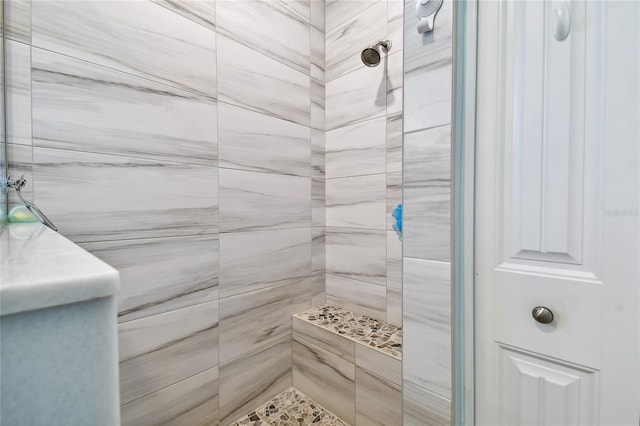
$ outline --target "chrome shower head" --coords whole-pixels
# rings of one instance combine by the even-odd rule
[[[375,44],[370,47],[364,49],[361,54],[361,59],[364,64],[369,67],[374,67],[380,64],[381,56],[381,52],[388,53],[391,47],[391,43],[390,39],[385,41],[381,41]]]

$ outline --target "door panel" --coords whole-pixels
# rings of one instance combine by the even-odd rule
[[[476,120],[475,259],[476,423],[491,425],[639,424],[640,407],[640,290],[640,89],[640,2],[616,1],[501,1],[478,3],[478,62]],[[557,10],[570,14],[570,33],[565,40],[555,36]],[[552,324],[536,323],[531,312],[535,306],[545,306],[555,314]]]
[[[563,363],[547,358],[521,352],[508,347],[498,345],[500,365],[499,370],[502,376],[501,396],[503,424],[514,425],[551,425],[566,426],[591,425],[596,424],[596,415],[598,387],[598,372]]]

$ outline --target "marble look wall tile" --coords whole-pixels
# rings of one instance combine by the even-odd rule
[[[37,204],[60,229],[62,233],[77,243],[81,242],[201,234],[217,232],[217,169],[213,168],[176,163],[168,163],[114,156],[34,147],[34,175]]]
[[[326,303],[326,274],[322,274],[320,275],[312,276],[311,282],[312,288],[312,298],[311,302],[313,307],[319,306]]]
[[[216,0],[150,0],[156,3],[210,29],[215,30],[216,16]]]
[[[120,382],[121,395],[121,403],[125,404],[218,365],[218,301],[202,304],[128,322],[119,325]]]
[[[404,235],[404,256],[417,258],[448,261],[450,257],[450,233],[451,163],[451,133],[450,126],[444,126],[432,129],[405,134],[404,159]]]
[[[336,333],[303,320],[297,317],[293,317],[293,338],[310,342],[322,349],[352,363],[355,363],[355,342]],[[356,346],[365,346],[360,344]]]
[[[343,22],[361,12],[380,0],[350,0],[346,1],[342,0],[326,0],[325,17],[325,26],[327,32]]]
[[[259,352],[249,354],[220,365],[220,425],[227,426],[238,418],[292,386],[291,363],[291,336],[287,336],[279,342]]]
[[[403,50],[404,34],[403,24],[404,22],[404,0],[387,0],[387,16],[388,38],[393,42],[394,49]],[[413,5],[415,9],[415,3]]]
[[[32,117],[31,86],[31,49],[29,45],[7,39],[4,44],[5,54],[6,88],[6,112],[7,140],[8,144],[32,145]],[[7,5],[14,3],[10,1]]]
[[[382,230],[369,230],[350,228],[328,228],[326,235],[326,269],[327,273],[383,286],[386,286],[386,232]]]
[[[402,172],[391,172],[386,174],[386,208],[387,230],[390,231],[394,230],[393,226],[396,222],[396,220],[392,215],[394,211],[403,201],[403,187],[402,189],[403,179]]]
[[[414,31],[417,20],[413,4],[407,4],[405,14],[405,77],[404,82],[405,106],[404,131],[409,132],[433,127],[451,123],[452,73],[452,20],[451,15],[452,1],[446,0],[438,14],[433,32],[423,35],[419,35]]]
[[[169,425],[173,426],[186,425],[218,425],[218,366],[210,369],[124,405],[120,407],[122,426],[155,425]]]
[[[390,324],[401,327],[403,322],[402,301],[402,290],[387,287],[387,297],[386,312],[387,314],[386,321]]]
[[[243,44],[305,74],[309,74],[310,50],[310,39],[308,19],[304,21],[289,5],[295,3],[279,0],[246,0],[242,1],[226,0],[217,0],[217,29],[218,33]]]
[[[29,44],[31,43],[31,0],[7,0],[3,3],[5,4],[4,13],[5,13],[4,22],[6,25],[6,37],[7,39]]]
[[[327,274],[326,281],[326,302],[331,305],[338,306],[381,320],[386,320],[386,290],[384,286],[369,283],[331,274]]]
[[[326,178],[333,178],[385,173],[386,139],[386,121],[385,116],[329,131],[326,135]]]
[[[305,278],[293,283],[275,286],[226,298],[220,299],[220,361],[224,363],[250,353],[254,353],[272,346],[291,335],[291,314],[307,309],[311,306],[310,293],[310,278]]]
[[[326,32],[326,80],[330,81],[341,76],[364,66],[360,58],[360,52],[365,48],[381,40],[387,40],[387,6],[386,1],[375,2],[375,3]]]
[[[451,401],[433,393],[409,381],[405,380],[403,384],[403,406],[404,424],[408,426],[422,426],[425,424],[436,426],[451,426]]]
[[[314,178],[311,180],[312,202],[312,226],[317,227],[326,225],[326,180],[323,178]]]
[[[293,386],[348,423],[355,424],[355,368],[354,364],[345,360],[338,356],[319,347],[314,344],[294,336],[293,343]]]
[[[98,242],[81,244],[81,246],[120,271],[121,284],[118,296],[118,316],[120,322],[128,321],[218,299],[218,234],[209,235]]]
[[[325,129],[326,123],[326,117],[325,82],[315,79],[311,79],[311,102],[310,106],[311,122],[311,126],[315,129]]]
[[[404,378],[430,391],[451,399],[451,318],[450,295],[451,290],[450,275],[450,263],[404,258],[403,302],[404,316]]]
[[[399,387],[402,383],[402,361],[363,344],[355,344],[355,363],[358,368],[366,370]]]
[[[216,118],[217,106],[214,100],[147,80],[58,54],[34,48],[32,52],[33,68],[33,118],[34,144],[45,147],[102,153],[158,160],[215,166],[217,157],[217,131]]]
[[[356,424],[371,426],[402,426],[402,390],[401,386],[390,382],[373,374],[368,371],[358,367],[356,370]]]
[[[326,179],[326,220],[327,226],[378,229],[386,229],[386,179],[385,174],[372,175],[333,179]]]
[[[402,172],[403,150],[403,126],[402,113],[395,115],[387,115],[386,120],[386,167],[387,173]]]
[[[309,101],[310,83],[310,77],[270,57],[223,36],[218,36],[218,83],[219,97],[221,101],[308,126],[310,122],[310,105]]]
[[[242,170],[257,171],[302,176],[310,176],[310,146],[311,132],[308,127],[224,103],[219,103],[218,110],[219,167]]]
[[[326,138],[326,131],[315,129],[311,129],[311,157],[312,177],[325,178],[325,160]]]
[[[303,283],[311,274],[311,236],[309,228],[289,229],[220,234],[220,297],[227,297],[278,285]]]
[[[404,83],[403,52],[401,49],[400,51],[396,51],[389,55],[386,60],[387,76],[386,94],[387,104],[387,117],[403,117]]]
[[[311,55],[310,68],[310,73],[311,77],[320,81],[325,82],[325,35],[323,31],[312,26],[310,29],[310,51]]]
[[[311,239],[312,237],[311,248],[312,276],[319,276],[325,274],[326,264],[326,231],[325,227],[311,227]]]
[[[326,83],[326,129],[329,130],[367,120],[385,115],[387,106],[386,92],[387,82],[386,66],[382,65],[374,68],[364,67]]]
[[[300,227],[309,227],[311,223],[311,183],[309,178],[224,169],[220,169],[220,232],[227,232]]]
[[[310,24],[314,27],[319,30],[323,33],[325,32],[325,6],[326,8],[325,0],[310,0]]]
[[[395,231],[387,231],[387,287],[398,290],[402,290],[402,240],[400,239]]]
[[[33,1],[32,6],[32,44],[37,47],[122,71],[165,84],[211,97],[216,96],[216,33],[155,3],[144,1],[115,2],[101,1],[80,2],[74,1]]]

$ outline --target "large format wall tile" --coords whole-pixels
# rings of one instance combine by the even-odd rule
[[[310,51],[311,55],[310,70],[310,74],[312,78],[323,82],[325,81],[325,35],[322,28],[322,30],[312,26],[310,29]],[[312,5],[316,3],[323,3],[320,1],[311,1]]]
[[[5,35],[7,39],[13,40],[29,44],[31,43],[31,4],[32,0],[8,0],[4,2],[4,22],[6,26],[6,30]],[[8,66],[6,69],[11,70]]]
[[[436,426],[451,426],[451,401],[433,393],[409,381],[405,380],[403,384],[403,404],[404,424],[408,426],[422,426],[426,424]]]
[[[309,74],[310,70],[310,36],[308,19],[303,19],[293,8],[294,2],[279,0],[217,0],[217,29],[218,33],[241,43],[251,48],[275,59],[301,72]]]
[[[386,62],[375,68],[363,67],[331,81],[326,84],[326,129],[329,130],[367,120],[385,115],[387,106],[386,91],[387,85]]]
[[[120,324],[119,330],[120,377],[121,403],[125,404],[143,396],[218,365],[218,301],[202,304]]]
[[[415,4],[411,2],[407,3],[405,13],[405,64],[404,93],[405,97],[404,126],[404,131],[409,132],[433,127],[451,123],[452,73],[452,29],[451,20],[452,1],[446,0],[436,18],[434,31],[430,33],[420,36],[414,31],[417,21],[415,10]]]
[[[334,332],[296,317],[293,317],[292,327],[293,337],[295,339],[311,342],[318,347],[352,363],[355,363],[355,342]]]
[[[173,426],[188,425],[218,425],[218,366],[210,369],[126,404],[121,407],[121,418],[123,426],[134,426],[147,425],[160,426],[169,425]]]
[[[356,388],[356,424],[360,425],[375,426],[398,426],[402,425],[402,390],[401,386],[388,381],[358,366],[355,376]]]
[[[311,275],[311,236],[309,228],[270,230],[253,232],[225,233],[220,235],[220,297],[226,297],[283,284],[301,283]]]
[[[451,167],[450,163],[451,153],[451,131],[449,125],[432,129],[406,134],[404,145],[405,159],[404,182],[404,256],[417,258],[448,261],[450,257],[450,229]]]
[[[228,425],[238,418],[292,386],[291,361],[291,335],[286,337],[270,347],[259,352],[249,354],[220,365],[220,424],[224,426]]]
[[[32,49],[33,75],[33,118],[34,144],[38,146],[118,155],[158,160],[215,166],[217,157],[217,131],[216,118],[217,108],[215,100],[163,85],[148,80],[40,49]]]
[[[291,335],[291,316],[310,307],[310,277],[293,283],[266,288],[252,292],[221,299],[220,304],[220,362],[224,363],[249,353],[254,353],[269,347]]]
[[[326,179],[326,226],[367,228],[384,230],[386,226],[386,181],[385,174],[332,179]]]
[[[356,69],[364,66],[360,58],[360,54],[362,50],[379,41],[387,39],[387,6],[386,1],[379,1],[335,27],[326,33],[326,80],[330,81]]]
[[[403,50],[404,46],[403,19],[404,21],[404,0],[387,0],[387,19],[388,37],[392,42],[394,50]],[[415,8],[415,2],[410,4]]]
[[[223,103],[219,103],[218,114],[219,127],[218,131],[219,145],[219,167],[242,170],[257,171],[303,176],[310,176],[310,146],[311,130],[307,127],[242,108]]]
[[[326,124],[326,113],[325,115],[326,105],[325,94],[326,90],[324,82],[313,78],[311,82],[310,94],[311,98],[310,109],[310,126],[315,129],[324,129]]]
[[[386,155],[386,121],[384,116],[375,119],[336,129],[326,133],[326,178],[334,178],[386,173],[385,161]]]
[[[350,310],[382,320],[386,320],[386,288],[382,286],[339,276],[331,274],[327,274],[326,279],[326,302],[331,305],[343,307]]]
[[[338,25],[366,9],[381,0],[326,0],[326,24],[325,24],[327,33]]]
[[[216,0],[150,0],[165,7],[170,10],[213,30],[215,30],[216,10]]]
[[[147,1],[130,1],[114,3],[107,1],[33,1],[32,6],[32,42],[34,46],[122,71],[162,83],[211,97],[216,96],[216,37],[215,32],[157,4]]]
[[[81,246],[120,271],[121,281],[120,290],[118,294],[119,304],[119,321],[123,322],[217,299],[218,295],[218,234],[209,235],[98,242],[81,244]]]
[[[384,286],[386,285],[386,230],[372,230],[349,228],[328,228],[325,236],[326,248],[326,272],[332,274]]]
[[[32,112],[31,89],[31,50],[28,45],[10,40],[5,40],[4,46],[6,81],[6,111],[7,141],[9,144],[32,145]]]
[[[451,398],[451,352],[450,273],[451,265],[447,263],[405,258],[404,263],[403,302],[404,315],[403,342],[404,379],[412,382],[440,395]]]
[[[309,178],[224,169],[220,169],[220,231],[225,232],[302,227],[309,227],[311,223],[311,186]]]
[[[310,86],[310,77],[285,65],[280,62],[241,44],[222,36],[218,36],[218,83],[219,99],[222,101],[308,126],[310,122],[310,104],[309,100]]]
[[[360,368],[374,373],[383,379],[399,387],[402,383],[402,361],[385,353],[363,344],[355,344],[355,364]]]
[[[345,421],[351,424],[355,424],[355,365],[342,358],[294,335],[293,342],[293,385],[298,389]]]
[[[61,230],[63,234],[76,242],[186,235],[217,232],[217,169],[213,168],[176,163],[168,163],[114,156],[34,147],[34,172],[37,204]]]

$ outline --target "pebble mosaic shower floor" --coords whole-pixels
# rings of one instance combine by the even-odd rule
[[[308,425],[321,426],[349,426],[349,425],[305,395],[294,388],[290,388],[250,413],[234,422],[231,426],[249,426],[275,425],[282,426],[304,426]]]

